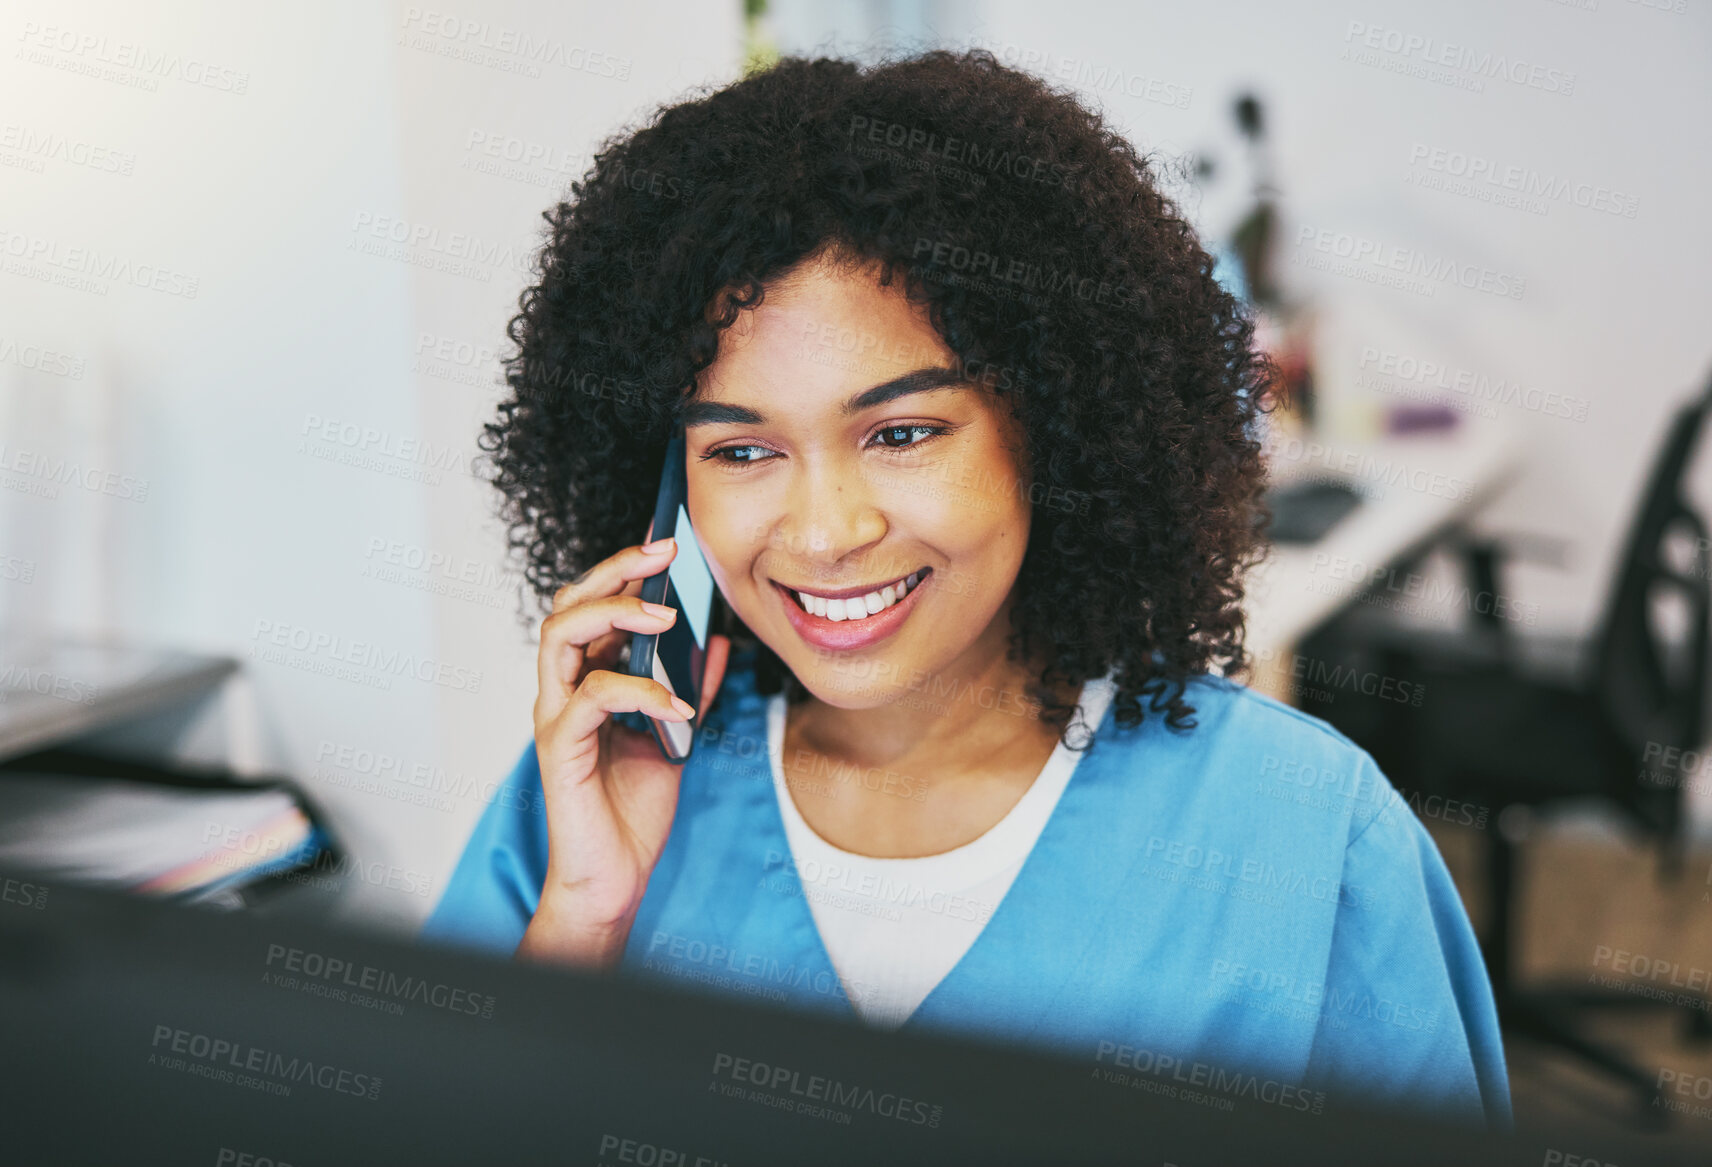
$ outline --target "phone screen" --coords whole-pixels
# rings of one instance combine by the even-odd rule
[[[677,544],[677,552],[668,568],[668,574],[698,647],[705,648],[715,584],[692,528],[686,507],[679,505],[674,533]]]

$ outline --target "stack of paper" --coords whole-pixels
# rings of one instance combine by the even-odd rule
[[[311,861],[320,851],[324,841],[293,792],[280,788],[183,787],[80,775],[0,772],[0,868],[29,872],[42,878],[199,899]]]

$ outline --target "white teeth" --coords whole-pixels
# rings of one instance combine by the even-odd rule
[[[861,596],[837,599],[830,599],[802,591],[795,592],[804,610],[833,622],[860,619],[879,613],[905,598],[918,583],[919,573],[911,573],[908,577],[884,588]]]

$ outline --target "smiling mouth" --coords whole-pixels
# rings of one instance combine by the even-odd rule
[[[811,591],[791,589],[775,580],[774,584],[801,610],[832,622],[861,620],[879,614],[901,601],[931,575],[932,567],[923,567],[905,576],[860,594],[845,594],[838,597],[824,596]]]

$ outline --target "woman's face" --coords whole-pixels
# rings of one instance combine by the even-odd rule
[[[690,516],[718,586],[738,616],[820,700],[845,709],[869,708],[980,673],[1005,656],[1009,597],[1027,545],[1030,511],[1021,429],[983,380],[958,373],[954,353],[896,287],[882,288],[873,277],[817,263],[804,266],[722,334],[719,353],[685,412]]]

